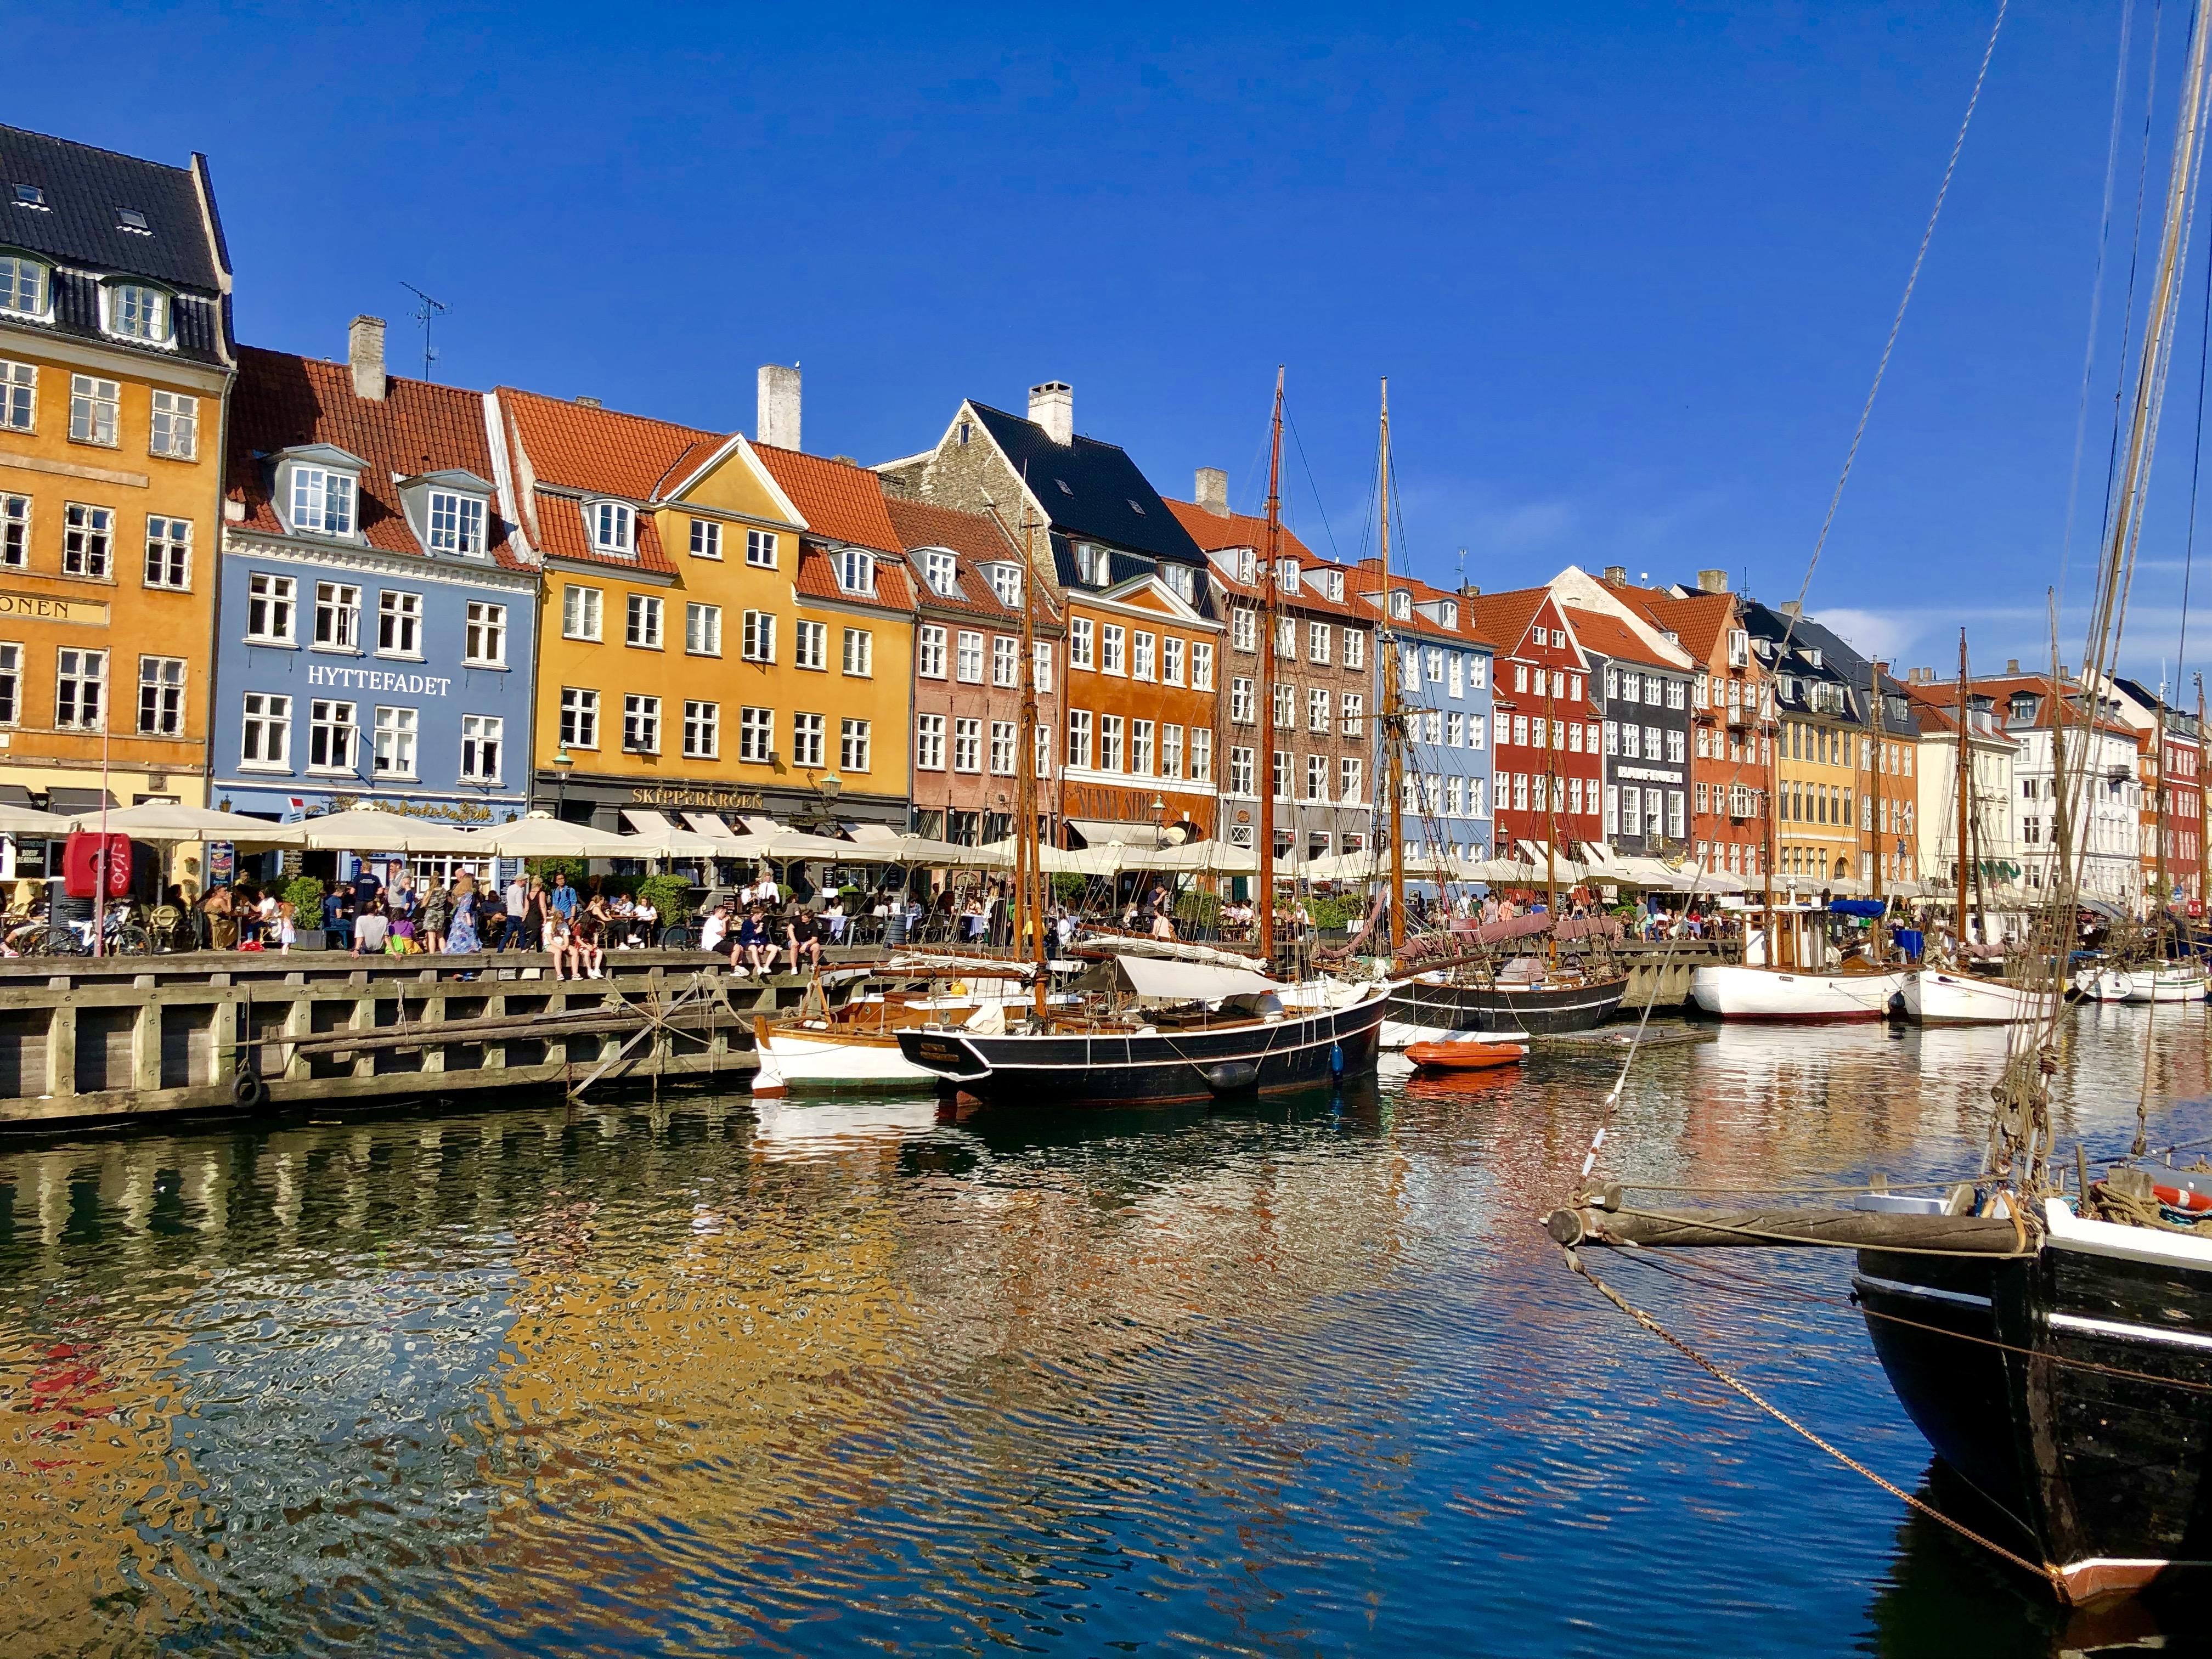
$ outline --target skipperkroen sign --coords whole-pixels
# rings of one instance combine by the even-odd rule
[[[309,684],[368,691],[443,696],[450,694],[451,678],[312,664],[308,676]]]

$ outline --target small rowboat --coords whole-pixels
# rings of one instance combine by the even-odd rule
[[[1425,1070],[1449,1071],[1483,1070],[1519,1064],[1528,1053],[1527,1045],[1506,1042],[1452,1041],[1420,1042],[1410,1045],[1404,1052],[1407,1059]]]

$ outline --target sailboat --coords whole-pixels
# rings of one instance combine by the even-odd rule
[[[1382,382],[1379,443],[1379,548],[1384,582],[1376,658],[1380,666],[1391,862],[1388,917],[1396,974],[1392,981],[1383,1044],[1393,1050],[1456,1034],[1526,1036],[1590,1030],[1613,1016],[1626,993],[1626,975],[1607,954],[1560,957],[1557,750],[1547,744],[1546,876],[1548,899],[1545,916],[1491,925],[1498,938],[1443,934],[1409,938],[1405,888],[1404,759],[1411,732],[1389,597],[1391,477],[1388,379]],[[1552,729],[1552,694],[1546,680],[1546,730]],[[1543,955],[1531,953],[1540,933]]]
[[[2047,1077],[2058,1065],[2058,1030],[2081,879],[2081,853],[2067,842],[2037,929],[2039,1018],[2011,1026],[1979,1174],[1940,1199],[1872,1194],[1853,1209],[1673,1216],[1624,1207],[1616,1188],[1588,1188],[1549,1224],[1562,1245],[1709,1246],[1836,1245],[1857,1250],[1854,1285],[1875,1350],[1904,1407],[1940,1456],[2014,1523],[2017,1547],[1979,1539],[2044,1576],[2062,1601],[2088,1603],[2172,1581],[2212,1582],[2212,1437],[2205,1432],[2212,1370],[2212,1181],[2148,1164],[2144,1099],[2130,1154],[2096,1176],[2077,1143],[2070,1172],[2057,1147]],[[2212,0],[2198,0],[2187,57],[2159,253],[2081,676],[2092,687],[2118,647],[2124,593],[2133,576],[2197,168],[2208,125],[2207,51],[2212,41]],[[2088,783],[2086,743],[2068,763],[2063,720],[2052,728],[2062,835]]]
[[[1024,1108],[1163,1104],[1303,1090],[1374,1072],[1388,988],[1328,976],[1293,985],[1273,978],[1274,905],[1272,823],[1264,823],[1258,849],[1260,957],[1252,968],[1223,963],[1220,951],[1147,939],[1093,938],[1082,950],[1097,960],[1060,1000],[1048,1002],[1046,925],[1032,734],[1037,723],[1034,652],[1024,642],[1023,734],[1017,743],[1016,928],[1035,953],[1034,1000],[1025,1018],[982,1024],[934,1021],[898,1030],[896,1039],[904,1060],[989,1106]],[[1283,377],[1279,369],[1273,410],[1265,568],[1260,579],[1267,610],[1261,653],[1263,677],[1273,675],[1273,604],[1279,568]],[[1263,678],[1261,708],[1273,706]]]
[[[1952,929],[1958,960],[1944,964],[1926,962],[1905,976],[1900,994],[1906,1018],[1921,1024],[1991,1024],[2039,1020],[2045,1012],[2041,985],[1975,973],[1968,950],[1968,872],[1979,867],[1974,848],[1969,660],[1964,629],[1960,633],[1955,788],[1958,876]]]

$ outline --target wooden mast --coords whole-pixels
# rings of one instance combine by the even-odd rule
[[[1957,889],[1954,907],[1954,933],[1960,966],[1964,967],[1967,951],[1967,894],[1969,845],[1971,753],[1968,686],[1968,657],[1966,630],[1960,629],[1959,690],[1956,712],[1958,730],[1956,792],[1957,799]]]
[[[1018,592],[1023,613],[1021,639],[1024,668],[1024,686],[1017,758],[1017,804],[1018,824],[1016,838],[1017,882],[1021,902],[1030,916],[1035,971],[1033,977],[1033,1012],[1041,1030],[1046,1017],[1049,919],[1045,900],[1047,887],[1042,869],[1036,752],[1039,722],[1034,629],[1035,514],[1024,511],[1024,568]]]
[[[1270,465],[1266,507],[1266,554],[1258,573],[1261,588],[1259,708],[1266,737],[1263,806],[1256,849],[1259,890],[1258,939],[1264,971],[1272,973],[1274,954],[1273,744],[1279,738],[1274,719],[1275,601],[1279,544],[1279,466],[1283,418],[1284,368],[1279,366],[1271,423]]]
[[[1883,844],[1882,807],[1884,804],[1881,780],[1884,769],[1886,727],[1883,709],[1883,665],[1878,660],[1871,661],[1870,687],[1873,721],[1873,748],[1871,757],[1872,793],[1868,815],[1868,827],[1873,851],[1871,898],[1883,905],[1882,912],[1874,920],[1873,939],[1877,960],[1887,960],[1887,909],[1883,883]]]
[[[1765,695],[1770,702],[1775,727],[1771,734],[1765,733],[1763,722],[1754,724],[1768,746],[1766,762],[1769,787],[1765,793],[1767,833],[1765,851],[1763,924],[1765,966],[1771,969],[1781,966],[1778,948],[1779,931],[1775,907],[1774,875],[1779,855],[1779,762],[1782,748],[1778,674],[1781,659],[1778,654],[1776,674],[1769,677]]]
[[[1557,877],[1557,805],[1559,793],[1557,763],[1559,729],[1555,720],[1552,673],[1540,666],[1539,672],[1544,676],[1545,698],[1545,751],[1547,755],[1546,811],[1547,883],[1547,916],[1550,920],[1548,957],[1552,967],[1557,968],[1559,900]]]
[[[2167,825],[2167,793],[2166,736],[2166,705],[2162,684],[2155,735],[2156,791],[2154,827],[2157,838],[2155,859],[2159,934],[2160,956],[2167,955],[2166,935],[2170,923],[2170,886],[2166,853]]]
[[[1387,376],[1382,381],[1379,453],[1379,545],[1382,580],[1382,620],[1380,633],[1383,708],[1382,728],[1388,768],[1389,819],[1391,837],[1390,883],[1389,919],[1393,951],[1402,954],[1407,945],[1403,823],[1403,712],[1401,671],[1393,619],[1389,558],[1389,505],[1390,467]]]

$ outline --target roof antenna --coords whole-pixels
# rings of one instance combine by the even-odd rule
[[[420,303],[410,314],[422,328],[423,346],[423,379],[427,381],[433,379],[433,366],[438,356],[431,343],[432,319],[436,313],[447,312],[448,308],[443,302],[435,300],[412,284],[402,281],[402,286],[416,295]]]
[[[1458,591],[1464,592],[1466,583],[1465,571],[1467,554],[1467,549],[1463,545],[1457,550],[1456,556],[1457,580],[1455,585]]]

